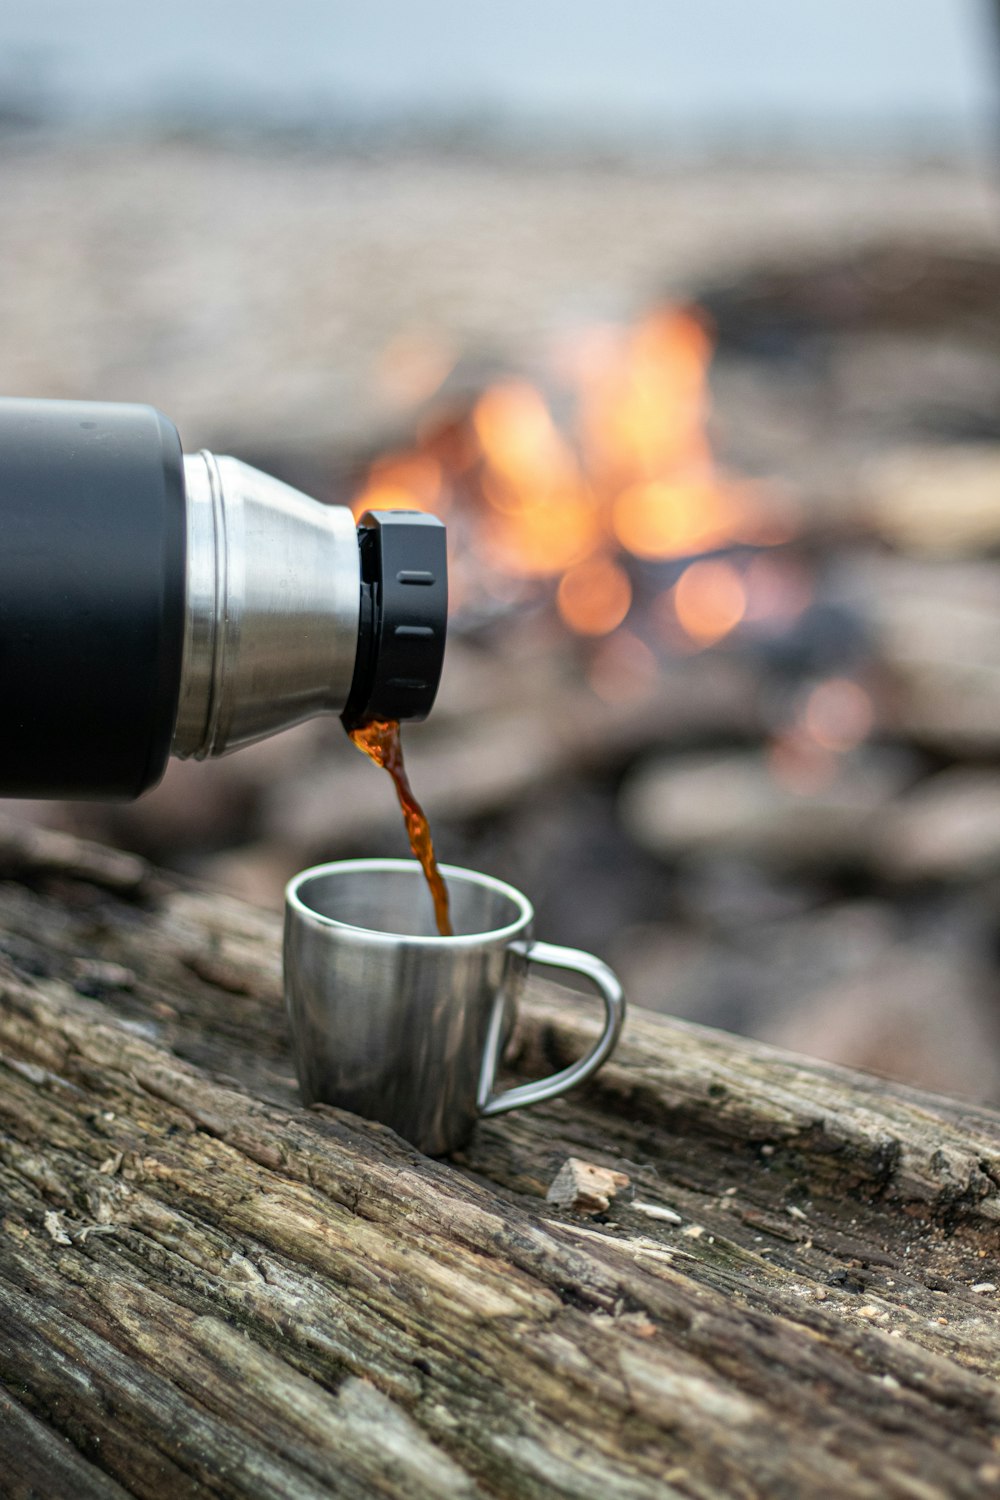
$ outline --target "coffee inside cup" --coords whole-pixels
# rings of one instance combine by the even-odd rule
[[[363,861],[356,861],[351,870],[322,871],[298,884],[296,895],[299,902],[314,914],[331,922],[368,931],[410,937],[439,937],[433,901],[417,864],[410,868],[386,868],[383,862],[373,861],[369,870]],[[520,923],[529,912],[528,904],[511,888],[496,882],[485,884],[450,866],[441,866],[450,898],[453,933],[457,936],[483,936],[501,932]]]

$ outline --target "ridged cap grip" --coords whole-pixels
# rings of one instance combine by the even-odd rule
[[[353,682],[342,718],[348,729],[374,719],[421,720],[430,712],[440,681],[446,640],[448,591],[445,526],[435,517],[414,511],[368,511],[362,516],[358,529],[361,564],[361,611],[358,651]]]

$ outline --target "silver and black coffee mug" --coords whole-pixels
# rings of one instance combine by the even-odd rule
[[[284,978],[298,1080],[306,1103],[324,1102],[387,1124],[428,1155],[443,1155],[466,1144],[478,1119],[553,1098],[588,1078],[613,1052],[624,1018],[624,998],[618,978],[600,959],[586,953],[532,940],[533,908],[521,893],[498,879],[452,866],[440,867],[448,888],[454,936],[437,935],[431,901],[419,864],[409,860],[365,859],[329,863],[300,872],[285,889]],[[599,1040],[583,1058],[550,1077],[496,1092],[495,1076],[514,1021],[517,998],[531,963],[577,973],[591,982],[605,1003],[605,1024]]]

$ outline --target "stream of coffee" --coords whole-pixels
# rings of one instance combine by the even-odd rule
[[[438,934],[442,936],[453,936],[447,888],[438,868],[428,821],[410,786],[404,763],[399,721],[374,720],[348,731],[351,741],[376,764],[386,770],[392,778],[403,815],[412,852],[421,864],[433,901]]]

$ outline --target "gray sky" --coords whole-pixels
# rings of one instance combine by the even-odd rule
[[[0,9],[0,65],[7,77],[40,69],[68,108],[115,113],[148,107],[150,101],[186,91],[209,101],[241,97],[281,110],[302,102],[356,110],[367,116],[425,111],[453,114],[491,112],[527,122],[542,120],[591,130],[695,128],[744,121],[887,125],[922,118],[955,131],[974,130],[992,108],[994,78],[1000,78],[984,0],[584,0],[510,0],[486,5],[467,0],[282,0],[180,0],[158,5],[141,0],[8,0]]]

